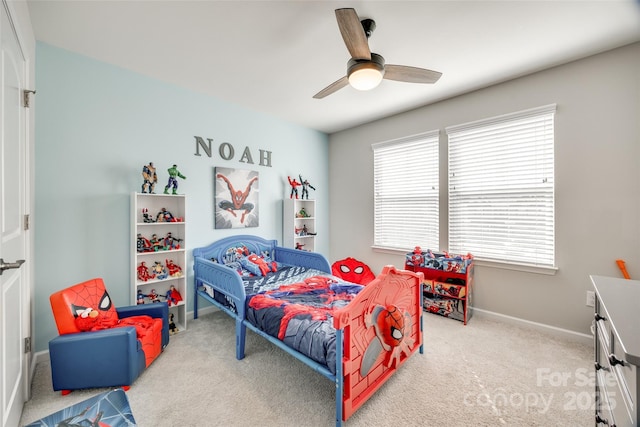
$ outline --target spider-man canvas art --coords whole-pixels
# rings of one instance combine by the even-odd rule
[[[258,203],[259,197],[259,189],[258,172],[254,171],[220,167],[214,168],[215,195],[214,199],[215,203],[214,209],[215,213],[215,229],[250,227],[257,227],[259,224],[259,208]]]

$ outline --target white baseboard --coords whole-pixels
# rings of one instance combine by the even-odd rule
[[[220,309],[213,305],[209,305],[207,306],[198,308],[198,314],[199,316],[204,315],[211,313],[215,311],[220,311],[218,310]],[[194,320],[194,312],[192,311],[187,311],[187,316],[189,320]]]
[[[473,316],[479,316],[522,326],[530,327],[530,328],[545,332],[564,339],[585,344],[593,344],[593,337],[594,336],[573,331],[544,324],[489,311],[480,309],[473,307]]]

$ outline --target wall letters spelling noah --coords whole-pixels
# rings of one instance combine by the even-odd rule
[[[195,156],[201,156],[200,149],[202,149],[208,157],[212,157],[211,150],[213,139],[207,138],[206,142],[202,137],[194,136],[196,143],[196,149]],[[229,142],[223,142],[218,147],[218,153],[221,158],[225,160],[232,160],[235,155],[235,149]],[[259,149],[259,165],[262,166],[271,167],[271,151]],[[248,146],[246,146],[243,151],[239,161],[242,163],[255,164],[250,150]]]

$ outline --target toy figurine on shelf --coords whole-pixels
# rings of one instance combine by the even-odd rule
[[[161,301],[159,296],[156,290],[154,289],[152,289],[150,293],[146,296],[150,299],[151,303],[160,303]]]
[[[168,275],[168,274],[167,270],[160,261],[155,261],[152,271],[156,279],[161,280],[167,279]]]
[[[173,285],[171,285],[170,288],[166,294],[165,299],[166,297],[166,301],[169,306],[173,305],[177,305],[179,302],[183,301],[181,295]]]
[[[165,264],[170,276],[173,277],[182,277],[183,275],[181,267],[179,265],[175,264],[173,260],[167,259],[166,258],[165,263]]]
[[[296,214],[296,218],[307,218],[311,217],[309,216],[304,208],[305,207],[301,208],[299,212],[297,213]]]
[[[142,290],[139,289],[137,292],[137,305],[140,305],[145,303],[145,298],[147,296],[142,293]]]
[[[165,237],[164,240],[164,249],[167,250],[173,250],[180,249],[180,246],[177,242],[184,240],[176,237],[173,237],[171,232],[168,232]]]
[[[156,222],[183,222],[185,218],[181,217],[174,217],[174,215],[169,211],[165,208],[162,208],[158,213],[156,216]]]
[[[169,177],[168,183],[164,190],[164,194],[169,194],[169,189],[173,187],[172,194],[177,196],[178,183],[177,178],[186,179],[186,176],[182,175],[178,170],[175,164],[170,168],[168,169]]]
[[[162,241],[158,238],[157,234],[153,234],[151,239],[150,242],[152,250],[156,252],[163,249]]]
[[[313,236],[317,234],[318,233],[309,232],[307,228],[306,224],[304,224],[303,227],[299,228],[295,227],[294,229],[295,233],[296,234],[301,237],[309,236]]]
[[[138,280],[146,282],[147,281],[155,278],[155,275],[150,273],[147,267],[145,262],[141,262],[139,266],[137,268],[137,274]]]
[[[175,219],[171,212],[167,210],[167,209],[163,207],[158,213],[156,217],[156,222],[175,222]]]
[[[300,181],[302,188],[301,199],[305,199],[305,195],[307,200],[309,199],[309,195],[308,188],[310,188],[315,191],[317,189],[310,184],[308,180],[304,179],[304,181],[301,175],[299,175]]]
[[[152,252],[153,250],[152,246],[150,241],[144,237],[139,233],[137,235],[137,252]]]
[[[171,335],[172,335],[176,333],[180,331],[179,330],[176,325],[174,321],[174,314],[172,313],[170,313],[169,318],[169,331]]]
[[[295,249],[299,250],[303,250],[303,249],[305,245],[301,243],[297,242],[296,243]]]
[[[292,179],[289,175],[288,177],[288,181],[291,187],[291,189],[290,198],[293,199],[295,194],[295,199],[298,199],[298,186],[302,185],[301,182],[296,181],[295,177]]]
[[[146,223],[154,223],[155,221],[150,215],[147,208],[143,208],[142,210],[143,222]]]
[[[143,180],[142,189],[142,193],[146,193],[155,194],[154,189],[158,179],[157,176],[156,169],[151,161],[148,165],[143,166],[142,172]]]

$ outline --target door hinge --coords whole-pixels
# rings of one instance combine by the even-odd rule
[[[25,231],[29,230],[29,214],[25,214],[24,217],[24,229]]]
[[[31,351],[31,337],[25,337],[24,342],[24,353],[30,353]]]
[[[28,90],[24,89],[23,92],[24,106],[25,108],[29,108],[30,106],[30,94],[34,94],[37,92],[34,90]]]

